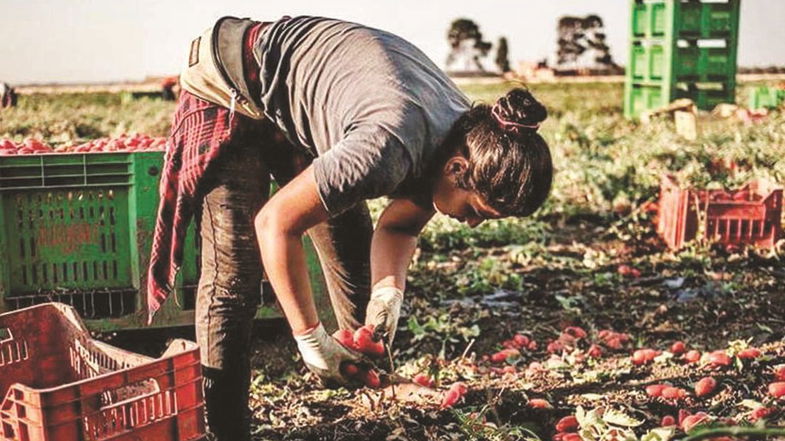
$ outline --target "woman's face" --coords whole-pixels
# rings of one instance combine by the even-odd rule
[[[457,184],[457,177],[462,175],[468,165],[468,163],[464,157],[457,155],[450,159],[442,170],[441,175],[435,183],[433,195],[433,205],[436,211],[466,224],[473,228],[479,225],[486,219],[495,219],[503,217],[501,213],[489,206],[477,192],[460,188]]]

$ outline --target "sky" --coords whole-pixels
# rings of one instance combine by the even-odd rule
[[[185,62],[189,42],[221,16],[231,15],[269,21],[284,15],[319,15],[344,19],[391,31],[414,43],[443,68],[448,49],[445,36],[451,20],[461,17],[473,19],[489,41],[496,43],[501,35],[508,37],[511,60],[538,60],[552,55],[556,46],[556,24],[559,16],[597,14],[604,20],[612,55],[619,64],[625,64],[627,59],[629,24],[629,0],[346,0],[287,0],[278,2],[254,0],[0,0],[0,80],[11,84],[101,82],[142,79],[146,76],[176,74]],[[785,0],[742,0],[738,61],[741,66],[785,65]]]

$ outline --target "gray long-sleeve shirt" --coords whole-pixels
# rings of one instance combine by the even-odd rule
[[[260,62],[261,100],[266,115],[282,129],[293,143],[301,145],[314,156],[313,166],[321,200],[329,213],[335,215],[363,200],[398,193],[402,188],[422,179],[429,161],[455,121],[470,108],[469,100],[429,58],[412,44],[393,34],[361,25],[328,18],[302,16],[275,22],[259,36],[254,53]]]

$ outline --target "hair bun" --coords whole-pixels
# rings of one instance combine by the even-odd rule
[[[503,129],[513,128],[517,129],[530,129],[536,131],[542,121],[546,119],[547,115],[547,109],[533,96],[529,90],[522,88],[516,88],[511,90],[497,100],[492,110],[494,115],[499,122]]]

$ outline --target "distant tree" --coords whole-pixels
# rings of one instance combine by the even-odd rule
[[[510,72],[510,64],[508,50],[508,43],[506,37],[500,37],[499,41],[497,45],[497,50],[495,62],[498,67],[502,73]]]
[[[604,31],[604,23],[600,17],[592,14],[585,17],[573,17],[567,16],[559,18],[557,30],[558,34],[557,67],[564,69],[597,68],[616,68],[617,66],[610,53],[610,49],[606,42],[606,35]]]
[[[465,69],[472,65],[476,70],[483,71],[485,70],[480,61],[480,57],[486,57],[493,44],[483,41],[483,37],[478,25],[472,20],[464,18],[460,18],[452,22],[447,34],[447,39],[451,49],[446,61],[448,68],[454,64],[461,58],[464,60]]]

